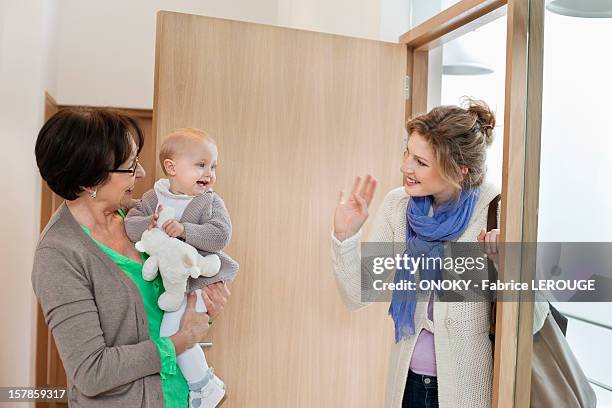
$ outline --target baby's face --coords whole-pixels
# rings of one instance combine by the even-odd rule
[[[216,172],[218,152],[216,147],[213,143],[202,140],[194,141],[188,152],[181,154],[174,158],[176,173],[171,178],[171,187],[175,193],[184,194],[192,196],[199,195],[211,189],[216,180]]]

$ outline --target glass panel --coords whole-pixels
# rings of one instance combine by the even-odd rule
[[[440,105],[459,105],[468,97],[485,101],[496,114],[496,123],[493,143],[489,148],[487,154],[487,180],[493,183],[501,190],[503,151],[503,131],[505,84],[506,17],[504,16],[480,28],[430,51],[430,69],[428,87],[428,108]]]
[[[579,242],[612,242],[612,185],[610,181],[612,166],[610,151],[612,147],[612,123],[610,119],[610,96],[612,92],[610,77],[612,55],[602,47],[602,41],[612,37],[612,19],[565,17],[546,10],[545,18],[543,99],[538,224],[538,242],[559,242],[563,244],[550,260],[551,251],[538,253],[538,263],[545,270],[557,266],[561,277],[569,271],[568,264],[573,261],[564,255]],[[612,392],[605,389],[605,385],[612,386],[612,354],[608,352],[612,339],[612,303],[552,302],[555,307],[568,315],[567,340],[579,364],[588,378],[601,384],[592,386],[597,395],[598,406],[612,406]]]

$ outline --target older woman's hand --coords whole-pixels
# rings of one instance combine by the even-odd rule
[[[206,313],[196,311],[196,302],[197,296],[194,290],[187,295],[187,305],[180,324],[179,331],[174,335],[170,337],[171,341],[174,343],[175,349],[177,355],[190,348],[197,343],[205,340],[204,337],[209,328],[210,316]]]
[[[227,301],[227,299],[230,295],[230,292],[226,286],[225,282],[217,282],[202,288],[202,294],[203,300],[208,312],[209,316],[213,319],[222,311]]]

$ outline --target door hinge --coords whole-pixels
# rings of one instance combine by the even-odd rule
[[[406,76],[405,81],[405,99],[408,100],[410,99],[410,76]]]

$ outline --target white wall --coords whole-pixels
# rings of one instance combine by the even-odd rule
[[[57,82],[58,87],[57,100],[59,104],[78,105],[110,106],[152,109],[153,103],[154,59],[156,16],[157,10],[167,10],[261,23],[276,24],[278,16],[277,0],[228,0],[224,1],[208,0],[111,0],[99,1],[61,0],[59,22]]]
[[[0,162],[4,168],[1,186],[4,195],[0,201],[0,213],[4,215],[0,245],[1,278],[3,283],[0,287],[0,310],[2,326],[0,354],[0,386],[30,386],[34,380],[34,362],[33,353],[35,345],[34,335],[36,304],[30,281],[30,274],[34,250],[38,234],[40,203],[40,184],[38,172],[34,160],[34,145],[36,136],[43,121],[44,101],[44,89],[55,89],[52,54],[55,36],[57,4],[55,0],[5,0],[0,3],[0,135],[3,147],[0,151]]]
[[[370,39],[380,39],[381,9],[381,0],[279,0],[279,25],[316,31]]]
[[[411,25],[411,11],[412,0],[380,0],[381,5],[380,6],[380,23],[379,38],[384,41],[397,42],[399,37],[410,29]]]

